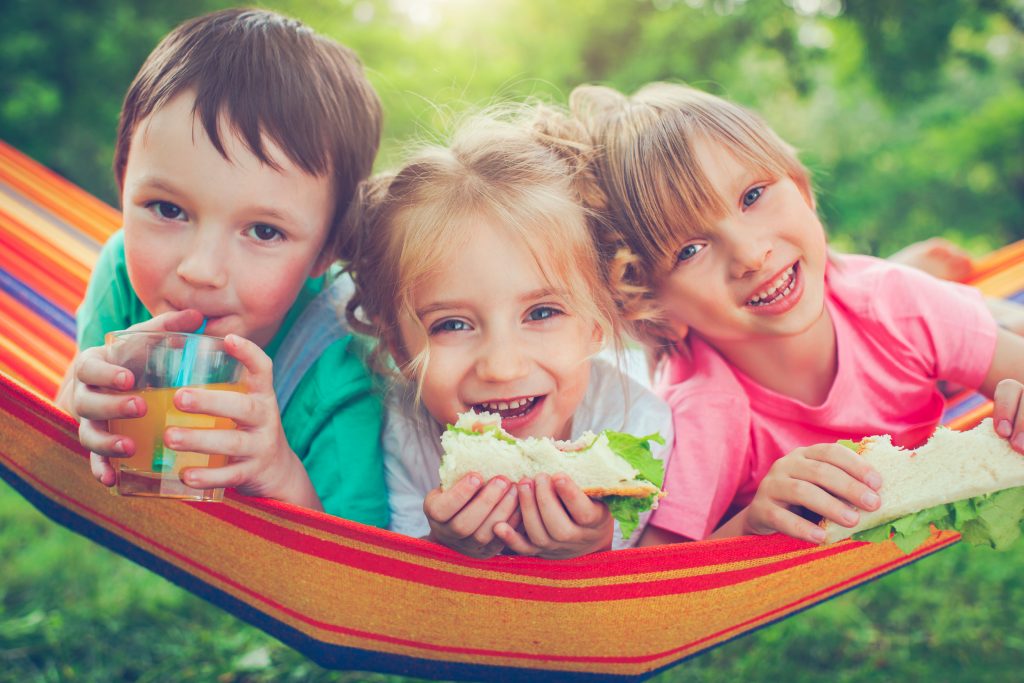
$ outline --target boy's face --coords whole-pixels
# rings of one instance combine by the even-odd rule
[[[429,346],[429,359],[421,379],[421,401],[439,423],[454,423],[458,414],[469,410],[502,414],[503,427],[517,437],[546,436],[563,439],[570,438],[572,418],[584,396],[589,379],[590,357],[600,349],[600,333],[592,323],[573,313],[563,292],[552,290],[526,245],[482,220],[471,228],[472,236],[466,245],[454,250],[445,270],[429,278],[410,293],[418,321],[404,315],[399,324],[404,347],[414,357]]]
[[[131,284],[151,315],[190,308],[199,310],[208,320],[206,334],[220,337],[232,332],[264,346],[272,339],[309,275],[321,275],[331,260],[323,251],[334,207],[329,176],[314,177],[299,169],[274,143],[264,137],[263,143],[281,170],[262,164],[226,124],[221,126],[221,138],[230,162],[214,148],[200,122],[192,117],[193,94],[183,92],[140,123],[132,138],[125,171],[122,197],[126,258]]]

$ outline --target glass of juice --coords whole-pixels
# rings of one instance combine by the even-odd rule
[[[109,420],[110,433],[129,436],[136,445],[134,454],[127,458],[110,458],[116,473],[116,491],[119,495],[172,498],[202,501],[220,501],[223,496],[223,489],[195,489],[185,484],[179,476],[183,469],[197,467],[217,467],[227,464],[227,456],[169,449],[164,443],[164,432],[169,426],[193,429],[234,429],[234,422],[226,418],[180,411],[173,404],[173,396],[182,386],[240,392],[246,391],[240,380],[242,365],[225,351],[223,338],[188,333],[123,331],[110,333],[105,337],[109,362],[131,370],[135,384],[128,391],[140,396],[147,406],[146,414],[139,418]]]

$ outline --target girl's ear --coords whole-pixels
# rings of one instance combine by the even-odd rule
[[[669,323],[669,329],[675,337],[677,341],[682,341],[687,337],[689,330],[689,326],[680,322],[673,322],[675,321]]]

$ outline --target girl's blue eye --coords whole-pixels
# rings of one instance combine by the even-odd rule
[[[172,220],[178,220],[185,217],[184,211],[178,206],[166,201],[155,201],[146,205],[161,218]]]
[[[705,247],[705,245],[699,244],[688,244],[681,249],[677,256],[677,261],[686,261],[691,259]]]
[[[430,333],[432,334],[448,332],[455,332],[467,330],[469,329],[469,325],[465,321],[457,319],[446,319],[437,323],[430,328]]]
[[[555,308],[548,306],[540,306],[530,311],[527,316],[530,321],[538,321],[548,319],[561,314],[561,311]]]
[[[274,227],[266,224],[256,224],[251,229],[251,233],[260,241],[272,241],[283,237],[281,231]]]
[[[746,192],[746,193],[743,197],[742,202],[744,207],[748,207],[754,204],[764,192],[764,187],[755,187]]]

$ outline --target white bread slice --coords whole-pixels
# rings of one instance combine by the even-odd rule
[[[914,452],[892,445],[889,435],[867,438],[861,442],[859,452],[881,475],[883,483],[879,493],[883,505],[874,512],[860,511],[860,522],[851,529],[825,520],[821,525],[826,531],[826,544],[847,538],[853,534],[935,506],[1024,485],[1024,456],[1014,451],[1007,440],[996,435],[990,417],[971,430],[960,433],[940,426],[929,441]]]
[[[654,483],[638,479],[638,471],[611,450],[606,437],[587,432],[573,442],[531,437],[516,440],[500,428],[500,416],[489,413],[469,413],[460,415],[455,428],[475,432],[482,427],[498,427],[494,430],[470,434],[449,430],[442,434],[441,441],[444,452],[440,468],[441,489],[447,489],[468,473],[477,472],[486,480],[502,475],[514,483],[524,478],[533,478],[542,473],[550,474],[565,473],[589,496],[596,498],[606,496],[646,497],[654,494],[663,495]]]

